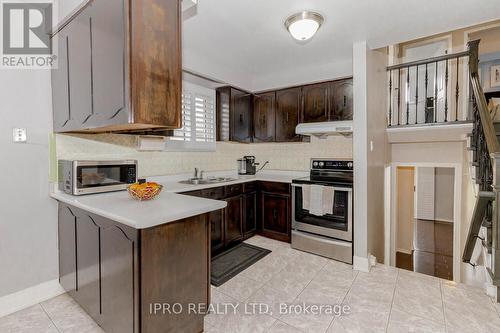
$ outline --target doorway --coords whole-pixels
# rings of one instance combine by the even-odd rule
[[[454,280],[455,196],[455,169],[451,167],[415,166],[397,166],[396,171],[396,202],[395,227],[396,231],[395,248],[395,263],[396,267],[450,280]]]

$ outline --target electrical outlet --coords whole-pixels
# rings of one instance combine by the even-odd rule
[[[13,131],[13,142],[16,143],[26,143],[27,139],[27,133],[26,128],[14,128]]]

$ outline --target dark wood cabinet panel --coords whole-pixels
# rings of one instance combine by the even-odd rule
[[[276,123],[275,118],[275,114],[276,92],[270,92],[268,93],[258,94],[254,96],[254,142],[275,142],[275,129]]]
[[[252,115],[253,109],[253,96],[252,94],[234,89],[232,89],[232,100],[231,104],[232,124],[231,139],[232,141],[248,143],[252,141],[252,137],[253,119]]]
[[[141,256],[148,259],[141,261],[141,332],[149,333],[162,332],[202,332],[204,319],[203,313],[195,313],[189,310],[189,304],[206,306],[209,302],[210,251],[209,247],[210,239],[207,214],[193,217],[147,229],[141,230]],[[149,305],[153,303],[168,304],[172,307],[177,303],[182,305],[181,313],[151,313]]]
[[[254,235],[256,231],[257,223],[257,192],[250,193],[244,194],[244,212],[243,229],[244,239],[248,238]]]
[[[276,142],[281,142],[300,141],[302,136],[295,134],[296,125],[297,126],[301,119],[301,88],[290,88],[292,89],[281,90],[276,92]]]
[[[77,219],[76,228],[76,234],[78,273],[78,302],[93,318],[101,316],[101,305],[100,301],[101,297],[100,273],[100,236],[101,228],[91,216],[82,212]]]
[[[101,234],[101,265],[102,273],[101,280],[103,325],[104,329],[111,328],[116,332],[134,332],[135,323],[134,320],[134,292],[135,288],[134,283],[134,252],[137,251],[135,240],[130,238],[120,227],[115,225],[102,229]]]
[[[203,328],[203,314],[193,314],[185,311],[181,314],[173,316],[149,314],[149,304],[153,302],[174,304],[179,302],[187,309],[187,303],[204,304],[209,302],[210,242],[209,217],[205,214],[151,228],[138,230],[119,223],[65,204],[59,203],[59,243],[60,277],[61,285],[106,332],[128,332],[132,333],[166,331],[178,332],[186,329],[191,332],[201,332]]]
[[[224,246],[224,210],[217,210],[208,214],[209,218],[211,237],[211,246],[212,256],[214,256],[221,252]]]
[[[231,139],[230,133],[231,129],[231,117],[230,113],[231,105],[231,87],[223,87],[216,90],[216,123],[217,129],[216,133],[217,141],[230,141]]]
[[[347,79],[345,80],[336,81],[331,83],[331,96],[330,100],[331,108],[331,119],[336,121],[341,120],[353,120],[353,79]]]
[[[60,205],[58,212],[58,231],[59,253],[59,282],[64,289],[71,294],[75,292],[77,288],[76,243],[76,222],[77,218],[72,209],[65,205]]]
[[[243,198],[241,194],[237,196],[226,199],[227,205],[225,212],[225,246],[235,243],[243,239],[243,228],[242,224],[243,214]]]
[[[308,123],[311,122],[324,122],[329,120],[329,107],[330,83],[322,83],[320,84],[310,85],[302,87],[303,99],[303,104],[304,122]]]
[[[59,69],[52,71],[53,78],[52,83],[54,111],[54,131],[59,132],[132,132],[163,129],[181,128],[182,51],[181,46],[181,2],[177,0],[95,0],[88,2],[53,31],[52,38],[58,39],[59,47]]]
[[[289,212],[290,205],[289,202],[289,197],[279,194],[275,194],[263,192],[261,195],[261,210],[262,231],[263,235],[276,239],[289,242],[290,240],[290,224],[291,224]]]

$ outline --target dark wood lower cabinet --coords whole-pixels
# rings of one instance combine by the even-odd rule
[[[227,247],[235,243],[241,242],[243,239],[243,227],[242,223],[243,219],[243,198],[241,194],[240,195],[233,197],[225,199],[227,203],[227,206],[225,210],[225,246]]]
[[[211,248],[212,256],[219,254],[223,249],[225,244],[224,243],[224,210],[220,210],[209,213],[209,220],[211,232]]]
[[[291,242],[291,184],[273,182],[253,181],[248,183],[216,187],[199,191],[186,192],[182,194],[227,201],[228,207],[221,212],[212,212],[209,216],[211,227],[211,246],[212,256],[216,255],[250,237],[257,233],[270,238],[287,242]]]
[[[243,235],[245,239],[250,237],[254,235],[256,231],[257,225],[257,192],[253,192],[244,194],[244,210],[243,231]]]
[[[261,182],[260,187],[259,204],[260,214],[259,233],[270,238],[286,242],[291,242],[291,192],[290,185],[283,183]]]
[[[59,203],[59,248],[60,282],[63,287],[106,332],[134,333],[177,332],[203,332],[203,314],[188,313],[186,303],[206,304],[209,302],[210,283],[210,244],[209,213],[147,229],[138,230],[119,223],[65,204]],[[175,304],[183,304],[182,313],[174,315],[150,312],[152,304]]]

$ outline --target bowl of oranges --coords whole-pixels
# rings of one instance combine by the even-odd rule
[[[157,183],[153,182],[147,182],[144,180],[139,180],[139,182],[129,185],[127,188],[129,195],[134,199],[140,201],[146,201],[155,199],[159,195],[163,188],[163,186]]]

